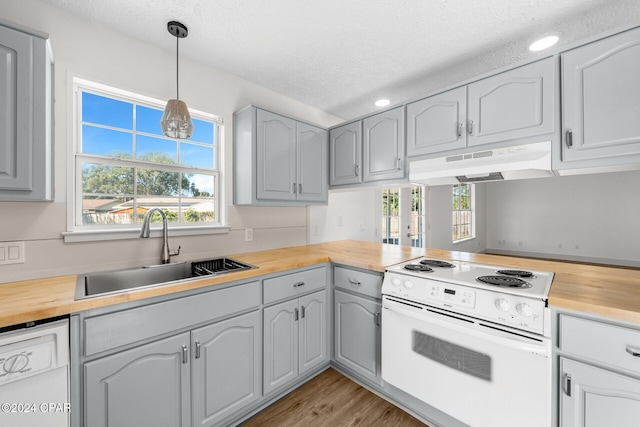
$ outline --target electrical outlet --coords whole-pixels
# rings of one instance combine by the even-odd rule
[[[24,241],[18,242],[0,242],[0,265],[16,264],[25,263],[25,250]]]
[[[252,241],[253,239],[253,229],[251,228],[246,228],[245,231],[245,241]]]
[[[365,225],[364,223],[360,223],[359,227],[359,231],[365,231]]]

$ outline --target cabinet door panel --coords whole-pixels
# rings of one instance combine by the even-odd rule
[[[407,156],[414,156],[462,148],[466,147],[466,87],[460,87],[407,105]]]
[[[260,320],[260,311],[250,313],[204,327],[192,332],[192,379],[194,394],[192,398],[194,419],[192,424],[204,426],[215,424],[260,398]],[[196,349],[199,345],[199,355]]]
[[[85,364],[85,414],[87,427],[120,427],[135,426],[163,427],[190,426],[190,363],[183,363],[183,346],[189,347],[189,333],[182,334],[96,360]]]
[[[296,196],[293,190],[293,186],[296,180],[296,140],[296,122],[289,118],[266,111],[258,109],[257,114],[258,137],[256,150],[257,156],[257,199],[295,200]]]
[[[352,184],[361,182],[361,173],[360,169],[361,155],[361,122],[358,121],[330,130],[330,185]]]
[[[400,178],[404,178],[404,107],[400,107],[369,117],[363,120],[363,181],[369,181]]]
[[[301,313],[299,326],[300,348],[299,374],[301,375],[329,360],[327,341],[328,333],[327,303],[326,298],[326,290],[299,298],[299,304]]]
[[[563,161],[568,161],[640,154],[640,101],[638,97],[640,90],[640,30],[634,30],[619,35],[595,42],[568,52],[562,55],[563,111],[564,134]],[[572,147],[567,146],[566,131],[572,131]]]
[[[380,372],[380,329],[376,322],[376,318],[381,309],[381,304],[353,295],[335,290],[335,359],[348,368],[370,380],[381,383]]]
[[[297,131],[298,133],[298,174],[297,183],[299,184],[298,193],[298,200],[311,201],[326,201],[328,188],[328,131],[303,123],[298,123]]]
[[[278,304],[264,309],[264,368],[263,391],[265,395],[297,377],[298,373],[298,324],[296,320],[298,309],[298,299]]]
[[[561,358],[561,427],[592,427],[600,426],[637,427],[640,419],[640,381],[621,375],[568,359]],[[566,380],[566,375],[571,375],[570,387]]]
[[[553,58],[543,60],[490,77],[468,85],[468,130],[467,145],[472,146],[553,133],[555,124],[555,68]]]

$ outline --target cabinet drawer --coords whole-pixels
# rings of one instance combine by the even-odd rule
[[[336,288],[348,289],[374,298],[381,299],[381,289],[383,276],[378,274],[363,272],[342,267],[335,267],[334,274],[334,280]]]
[[[640,331],[633,329],[575,317],[566,315],[560,315],[560,336],[559,345],[561,350],[608,365],[640,374],[640,356],[633,356],[631,352],[640,354]]]
[[[290,298],[313,290],[320,289],[326,286],[326,267],[321,267],[264,280],[263,293],[263,301],[265,305],[273,302]]]
[[[254,308],[259,308],[259,281],[249,283],[182,298],[118,312],[88,318],[84,320],[84,354],[87,356],[170,332],[227,316]]]

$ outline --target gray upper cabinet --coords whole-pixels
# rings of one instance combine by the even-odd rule
[[[362,123],[363,131],[363,178],[364,182],[393,179],[404,178],[405,149],[404,124],[404,107],[398,107],[391,110],[365,118]]]
[[[472,146],[539,136],[553,133],[555,129],[556,77],[556,70],[554,58],[550,57],[473,83],[468,86],[468,109],[467,126],[468,146]]]
[[[328,203],[328,132],[324,129],[255,107],[250,106],[234,114],[234,202],[238,205],[277,206],[293,206]]]
[[[362,136],[361,121],[356,121],[330,130],[330,186],[362,183],[361,164]]]
[[[640,29],[635,29],[569,51],[561,55],[563,118],[563,130],[562,161],[577,166],[603,166],[611,164],[640,161],[640,59]],[[595,162],[587,161],[601,159]]]
[[[85,427],[125,426],[154,427],[186,427],[191,425],[190,390],[190,366],[186,357],[189,346],[189,333],[184,333],[87,363],[84,367],[85,391]]]
[[[46,36],[26,33],[22,31],[4,26],[0,26],[0,200],[23,201],[53,200],[52,108],[52,61],[50,47]]]
[[[192,331],[192,382],[194,394],[192,398],[194,426],[208,426],[216,424],[260,399],[261,393],[260,387],[261,369],[261,344],[260,311],[255,311]]]
[[[408,157],[463,148],[466,146],[466,87],[460,87],[407,105],[407,153]]]

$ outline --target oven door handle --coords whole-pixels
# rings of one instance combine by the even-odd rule
[[[521,351],[525,351],[545,357],[550,357],[551,349],[549,343],[549,339],[544,337],[534,338],[527,337],[524,332],[517,335],[501,329],[497,326],[486,327],[476,320],[466,319],[464,315],[454,316],[450,314],[445,315],[440,313],[436,310],[430,310],[405,303],[398,302],[383,296],[383,310],[389,310],[399,315],[410,317],[424,323],[430,323],[435,324],[441,327],[447,328],[506,347]],[[460,323],[452,319],[456,317],[460,318]]]

